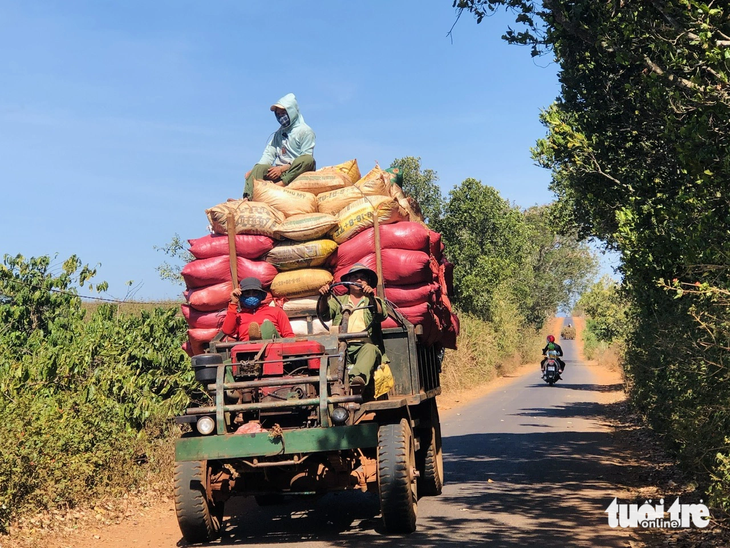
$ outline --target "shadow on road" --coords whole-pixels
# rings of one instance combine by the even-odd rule
[[[621,488],[624,465],[611,451],[614,446],[610,431],[542,431],[522,433],[484,433],[445,437],[443,442],[446,486],[441,497],[421,499],[418,530],[410,536],[387,536],[382,529],[377,494],[350,492],[327,495],[317,499],[298,500],[276,507],[258,507],[252,498],[234,499],[229,504],[222,538],[208,546],[259,545],[291,545],[310,542],[336,546],[429,547],[460,548],[483,546],[513,548],[528,546],[554,547],[577,546],[626,547],[628,538],[609,528],[604,510]],[[557,408],[527,410],[524,414],[534,417],[603,417],[607,406],[581,402]]]

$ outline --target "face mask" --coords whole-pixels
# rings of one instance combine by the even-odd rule
[[[249,296],[240,300],[241,304],[246,308],[256,308],[261,302],[261,298],[256,296]]]
[[[289,125],[290,121],[289,117],[287,113],[285,113],[281,115],[276,115],[277,120],[280,124],[282,127],[286,127]]]

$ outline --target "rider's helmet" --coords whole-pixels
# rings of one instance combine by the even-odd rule
[[[548,335],[547,337],[547,341],[550,343],[554,343],[555,341],[555,337],[552,335]]]

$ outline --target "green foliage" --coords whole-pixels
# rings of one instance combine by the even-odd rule
[[[156,268],[162,280],[166,280],[178,285],[184,285],[184,281],[181,273],[183,267],[194,259],[193,255],[189,252],[186,245],[177,233],[176,233],[168,243],[162,246],[152,246],[157,251],[161,251],[173,261],[171,262],[165,261]]]
[[[401,159],[395,159],[391,164],[390,168],[399,168],[403,176],[403,183],[402,188],[405,194],[415,199],[419,205],[425,220],[433,229],[437,231],[442,214],[443,200],[440,189],[437,185],[438,177],[435,171],[429,169],[421,170],[420,157],[405,157]]]
[[[577,305],[587,317],[586,326],[586,332],[590,333],[596,340],[609,343],[623,338],[627,334],[628,304],[619,283],[607,276],[604,276],[581,295]]]
[[[549,134],[533,149],[536,160],[553,171],[552,187],[566,211],[564,229],[573,225],[582,236],[596,236],[621,253],[626,297],[631,304],[627,337],[626,369],[635,401],[688,467],[715,483],[712,491],[716,501],[730,500],[726,446],[730,433],[730,373],[727,350],[730,346],[730,315],[726,296],[730,290],[729,240],[730,200],[726,185],[730,177],[730,8],[727,4],[694,0],[631,2],[483,0],[456,0],[454,7],[474,13],[478,22],[497,8],[514,9],[524,30],[505,34],[510,42],[532,45],[534,54],[550,48],[560,66],[561,98],[541,115]],[[597,337],[611,338],[617,327],[604,323],[589,325]]]
[[[467,179],[458,187],[451,191],[440,226],[447,253],[455,266],[454,273],[457,303],[461,309],[492,321],[495,313],[495,292],[508,291],[516,307],[516,313],[528,323],[539,329],[547,317],[561,306],[568,307],[594,276],[597,264],[594,254],[574,236],[558,235],[555,229],[550,206],[532,208],[524,212],[501,198],[496,190],[474,179]]]
[[[158,308],[135,315],[118,313],[117,305],[103,304],[87,314],[74,285],[87,283],[94,273],[74,256],[63,264],[61,274],[53,275],[49,258],[5,257],[0,274],[0,291],[5,297],[0,305],[0,317],[4,326],[0,333],[0,408],[6,428],[0,443],[0,507],[8,510],[0,516],[0,531],[4,530],[15,513],[28,509],[74,504],[111,488],[128,486],[142,475],[139,466],[150,427],[180,412],[188,404],[188,395],[195,386],[194,376],[180,347],[186,335],[185,323],[174,308]]]

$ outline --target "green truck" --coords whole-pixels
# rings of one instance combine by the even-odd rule
[[[425,347],[419,343],[419,330],[392,309],[388,311],[399,327],[382,329],[394,385],[387,394],[374,399],[372,392],[349,386],[346,361],[347,342],[367,339],[368,332],[346,333],[346,318],[340,328],[290,339],[244,342],[212,342],[205,354],[192,356],[192,366],[210,402],[189,408],[177,421],[189,425],[175,446],[175,505],[180,529],[187,542],[207,542],[219,536],[226,501],[233,496],[253,496],[260,505],[274,504],[288,497],[357,489],[378,492],[384,529],[389,533],[407,534],[416,530],[418,497],[441,494],[443,479],[441,436],[436,397],[440,392],[440,375],[443,352],[438,346]],[[309,333],[313,333],[317,315],[306,315]]]

